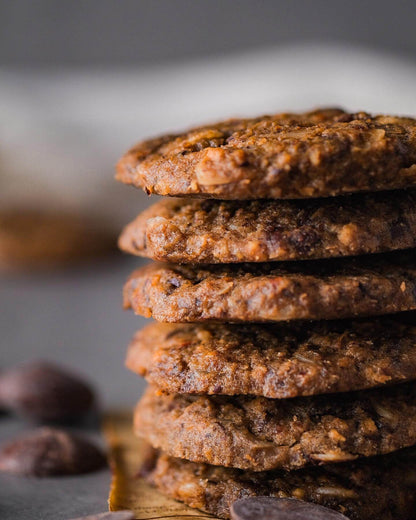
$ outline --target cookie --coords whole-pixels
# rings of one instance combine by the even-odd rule
[[[153,446],[172,456],[215,465],[260,471],[280,468],[291,470],[314,464],[327,464],[347,461],[362,457],[385,454],[416,444],[416,382],[379,389],[374,389],[348,394],[338,394],[290,399],[269,399],[261,397],[233,396],[198,396],[174,394],[164,395],[155,387],[149,387],[136,408],[134,417],[135,431]]]
[[[254,395],[272,398],[287,398],[358,390],[416,379],[416,327],[402,322],[398,319],[384,317],[365,321],[306,323],[287,325],[170,324],[154,323],[137,332],[129,347],[126,362],[128,368],[145,377],[148,381],[167,393],[241,395]]]
[[[119,240],[119,247],[126,252],[158,260],[179,263],[208,263],[263,262],[279,260],[296,260],[354,255],[416,247],[416,191],[358,195],[336,199],[300,201],[219,201],[191,199],[165,199],[148,208],[124,229]]]
[[[139,143],[118,162],[116,179],[143,189],[147,192],[161,195],[210,197],[220,199],[301,198],[333,196],[353,192],[404,188],[416,185],[416,120],[409,118],[379,115],[373,116],[363,112],[348,113],[338,109],[324,109],[300,114],[280,114],[249,119],[236,119],[196,128],[182,134],[168,135]]]
[[[34,210],[16,209],[0,213],[0,271],[13,271],[39,269],[63,266],[104,255],[115,250],[115,238],[111,231],[102,227],[96,222],[79,215],[55,212],[46,212]]]
[[[337,319],[358,316],[366,316],[399,312],[416,308],[416,250],[381,255],[325,260],[279,263],[239,264],[195,266],[152,263],[132,273],[124,287],[124,308],[131,308],[138,314],[167,322],[196,322],[210,320],[230,322],[260,322],[302,319]]]
[[[305,469],[293,472],[276,471],[256,473],[195,463],[173,458],[156,452],[150,453],[142,472],[143,476],[163,493],[190,506],[210,513],[221,518],[230,518],[230,508],[234,501],[241,498],[258,496],[291,497],[319,504],[343,513],[352,520],[413,520],[416,516],[416,457],[413,449],[409,449],[395,454],[352,462]]]

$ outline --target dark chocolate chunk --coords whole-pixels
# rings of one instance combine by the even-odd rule
[[[87,473],[98,469],[104,466],[106,459],[102,451],[88,440],[61,430],[50,428],[41,428],[17,438],[4,445],[0,450],[0,471],[25,476],[46,477],[56,475],[71,475]]]
[[[94,394],[89,385],[77,377],[53,364],[44,362],[32,362],[7,371],[0,375],[0,407],[37,421],[60,421],[79,417],[88,411],[92,406],[94,399]]]
[[[231,518],[234,520],[347,520],[347,517],[335,511],[319,505],[291,498],[277,498],[261,496],[241,499],[234,502],[231,508]]]

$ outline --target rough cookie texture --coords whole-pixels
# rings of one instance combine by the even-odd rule
[[[169,199],[160,201],[146,210],[125,228],[119,240],[119,247],[126,252],[162,261],[185,263],[263,262],[274,260],[291,260],[345,256],[380,252],[416,246],[416,191],[358,195],[336,199],[300,201],[222,201],[182,199]]]
[[[310,468],[289,473],[280,471],[258,473],[194,463],[169,457],[164,454],[150,453],[142,474],[163,493],[192,507],[206,511],[222,518],[230,518],[230,505],[237,499],[252,496],[292,497],[320,504],[343,513],[352,520],[413,520],[416,516],[416,458],[413,450],[405,450],[391,455],[360,460],[353,462]]]
[[[101,255],[107,254],[115,249],[115,238],[110,230],[102,228],[97,222],[76,215],[17,209],[0,213],[0,270],[13,271],[55,267],[81,261]]]
[[[348,394],[338,394],[290,399],[269,399],[261,397],[233,396],[220,396],[164,395],[155,387],[149,387],[136,408],[135,415],[135,432],[146,439],[153,447],[159,448],[170,455],[193,461],[257,471],[270,470],[276,468],[295,469],[314,464],[327,464],[387,453],[416,444],[416,382]]]
[[[327,322],[308,324],[279,325],[173,324],[154,323],[137,332],[129,347],[126,362],[128,368],[145,377],[148,381],[167,393],[193,394],[256,395],[271,398],[286,398],[336,392],[346,392],[416,379],[416,327],[402,323],[399,318],[384,318],[351,322]]]
[[[164,322],[194,322],[210,320],[225,321],[255,321],[259,322],[301,319],[332,319],[391,313],[416,309],[416,252],[410,251],[341,259],[280,263],[238,264],[199,266],[161,264],[153,263],[133,272],[124,288],[124,304],[126,308],[131,307],[137,313]]]
[[[379,115],[373,116],[363,112],[350,114],[338,109],[325,109],[301,114],[280,114],[249,119],[234,119],[193,129],[182,134],[168,135],[139,143],[120,160],[117,166],[117,180],[140,187],[148,192],[162,195],[197,196],[227,199],[286,198],[302,198],[328,196],[360,191],[373,191],[416,186],[416,120],[409,118]]]

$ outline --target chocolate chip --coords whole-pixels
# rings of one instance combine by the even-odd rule
[[[0,407],[37,421],[61,421],[80,417],[92,407],[94,396],[92,390],[84,381],[53,364],[42,362],[34,362],[6,371],[0,375]]]
[[[45,477],[55,475],[74,475],[94,471],[105,465],[106,459],[102,451],[89,441],[76,435],[52,428],[41,428],[16,439],[4,445],[0,450],[0,471],[25,476]]]
[[[127,511],[107,512],[98,514],[81,517],[74,519],[70,520],[134,520],[135,516],[133,512],[125,510]]]
[[[231,516],[232,520],[349,520],[344,515],[331,509],[315,504],[295,499],[285,498],[263,497],[252,497],[238,500],[231,505]]]

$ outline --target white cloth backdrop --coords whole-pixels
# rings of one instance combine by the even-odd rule
[[[380,55],[365,49],[302,45],[224,57],[214,60],[136,70],[104,70],[23,71],[0,70],[0,204],[13,204],[17,201],[72,207],[106,215],[118,225],[123,223],[148,202],[143,194],[117,185],[113,180],[113,165],[122,152],[139,139],[168,131],[179,130],[194,124],[228,117],[332,105],[342,106],[348,109],[416,115],[416,63],[407,62],[390,55]]]

